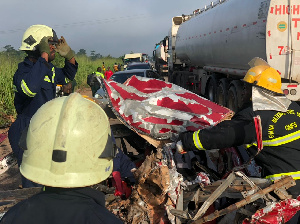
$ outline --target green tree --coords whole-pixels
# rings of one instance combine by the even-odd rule
[[[125,54],[119,57],[119,60],[120,58],[123,62],[124,60]]]
[[[96,59],[101,59],[103,57],[100,53],[96,53],[98,54],[95,54]]]
[[[78,55],[86,55],[86,50],[84,49],[80,49],[77,54]]]
[[[6,52],[16,52],[16,50],[14,49],[15,48],[10,45],[6,45],[5,47],[4,45],[4,49],[6,49]]]
[[[95,56],[95,51],[93,49],[91,52],[91,57]]]

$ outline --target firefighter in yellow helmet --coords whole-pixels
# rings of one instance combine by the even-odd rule
[[[296,102],[292,102],[284,96],[281,87],[281,79],[280,74],[263,60],[259,58],[254,58],[249,64],[251,66],[243,80],[248,93],[248,103],[243,109],[236,113],[231,120],[226,120],[213,127],[192,132],[184,132],[179,135],[178,144],[182,144],[183,151],[194,150],[196,151],[201,150],[220,149],[230,147],[239,146],[245,144],[249,153],[253,156],[257,164],[262,167],[262,176],[274,181],[285,175],[291,175],[296,181],[296,186],[289,188],[288,191],[295,199],[300,193],[300,139],[299,135],[300,131],[300,107]],[[260,129],[257,116],[261,118],[262,142],[257,137]],[[296,214],[289,223],[300,223],[299,214]],[[262,145],[257,144],[262,143]]]
[[[14,104],[17,114],[17,118],[10,128],[8,134],[9,140],[14,154],[17,158],[19,167],[21,165],[23,150],[21,150],[18,144],[22,132],[29,124],[30,120],[33,115],[43,104],[56,97],[56,85],[60,85],[64,86],[74,79],[78,68],[78,64],[75,60],[74,53],[67,43],[64,37],[58,38],[55,31],[48,26],[39,24],[30,26],[25,32],[22,39],[21,45],[19,49],[25,52],[27,55],[23,62],[19,63],[18,68],[13,78],[13,86],[15,93],[14,100]],[[54,60],[56,52],[65,58],[65,64],[63,68],[57,68],[50,62]],[[29,181],[26,178],[22,177],[22,184],[24,188],[37,186],[36,184]]]
[[[113,169],[113,159],[115,155],[115,149],[111,135],[110,127],[108,119],[102,108],[95,103],[77,93],[72,93],[71,95],[57,98],[48,102],[42,106],[32,118],[27,131],[27,136],[24,147],[23,161],[21,165],[20,171],[27,179],[45,186],[44,191],[30,198],[19,203],[10,209],[2,219],[0,223],[54,223],[58,224],[73,223],[123,223],[105,208],[105,199],[103,193],[88,187],[104,180],[109,177]]]

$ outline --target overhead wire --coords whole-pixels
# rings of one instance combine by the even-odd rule
[[[123,20],[130,20],[135,19],[133,20],[139,19],[143,19],[147,17],[143,14],[139,14],[139,15],[126,16],[122,16],[117,18],[110,18],[94,20],[85,21],[79,22],[67,23],[63,24],[59,24],[51,26],[53,29],[60,28],[66,28],[76,26],[90,25],[97,24],[103,24],[117,22]],[[0,35],[10,34],[22,31],[23,32],[26,30],[23,28],[15,28],[17,29],[4,30],[0,30]],[[27,27],[26,28],[27,30]]]

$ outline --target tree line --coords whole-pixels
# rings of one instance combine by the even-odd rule
[[[103,54],[97,53],[93,49],[90,53],[90,55],[87,55],[87,53],[85,49],[79,49],[79,51],[75,54],[78,56],[84,56],[88,57],[92,60],[102,59],[103,58],[108,58],[110,59],[115,58],[110,55],[110,54],[106,56],[101,55]],[[14,49],[14,47],[10,45],[7,45],[2,48],[6,49],[4,51],[7,55],[8,56],[25,56],[25,53],[22,51],[21,51]],[[121,55],[123,56],[117,57],[122,60],[123,60],[125,55]]]

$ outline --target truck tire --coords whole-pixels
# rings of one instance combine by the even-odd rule
[[[195,80],[190,80],[190,76],[191,72],[187,71],[182,71],[181,74],[181,83],[182,87],[192,92],[193,92],[193,87],[190,82],[191,81],[194,83],[194,81]]]
[[[172,77],[172,83],[174,83],[176,85],[180,86],[180,74],[177,72],[173,72]]]
[[[233,111],[236,112],[242,108],[244,101],[244,96],[243,91],[244,91],[243,87],[243,83],[239,80],[234,80],[230,83],[230,87],[228,93],[228,102],[227,107]]]
[[[188,78],[185,73],[186,72],[181,71],[180,74],[180,81],[179,85],[185,89],[188,90],[188,84],[187,86]]]
[[[229,85],[227,80],[224,78],[220,80],[219,83],[217,90],[217,102],[218,104],[223,106],[226,107],[228,102],[228,85]]]
[[[213,76],[212,76],[209,81],[208,85],[207,86],[207,99],[213,102],[216,102],[217,86],[217,79]]]
[[[232,111],[237,112],[238,108],[238,98],[236,88],[233,84],[229,89],[228,92],[228,102],[227,107],[232,110]]]

